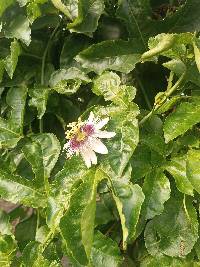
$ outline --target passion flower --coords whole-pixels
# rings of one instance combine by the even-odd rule
[[[64,145],[63,150],[66,150],[68,158],[72,157],[75,153],[77,155],[80,153],[87,167],[90,168],[92,164],[97,164],[97,158],[96,153],[103,154],[107,154],[108,150],[106,146],[102,143],[101,138],[112,138],[117,134],[114,132],[109,132],[101,129],[109,122],[109,116],[103,119],[95,118],[93,112],[90,112],[89,118],[85,122],[80,119],[76,122],[71,123],[67,126],[72,128],[66,132],[66,138],[69,141]]]

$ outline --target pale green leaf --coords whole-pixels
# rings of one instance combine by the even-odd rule
[[[166,170],[174,177],[176,184],[177,187],[179,191],[185,194],[192,195],[193,197],[193,189],[194,189],[190,181],[187,176],[186,171],[186,158],[184,157],[176,157],[178,158],[173,158],[167,163]]]
[[[80,87],[82,83],[88,83],[91,81],[87,75],[83,72],[77,68],[73,67],[72,67],[68,69],[62,69],[58,70],[53,73],[52,74],[49,83],[51,88],[55,90],[59,93],[69,95],[76,93],[77,91]]]
[[[199,101],[192,101],[190,102],[182,103],[177,107],[175,111],[168,116],[165,120],[164,125],[164,135],[166,142],[168,142],[174,139],[180,135],[185,133],[188,130],[192,128],[192,126],[200,122],[200,108]]]
[[[131,86],[127,86],[121,85],[121,81],[119,76],[116,73],[112,72],[106,72],[99,76],[98,77],[98,78],[94,80],[94,82],[92,90],[96,95],[103,95],[105,99],[105,100],[114,102],[116,104],[127,106],[128,106],[130,101],[132,101],[135,96],[136,92],[135,88]]]
[[[11,43],[10,50],[10,55],[6,57],[5,61],[4,59],[5,68],[10,78],[12,79],[14,72],[16,68],[18,62],[18,58],[21,52],[21,48],[19,42],[16,40],[15,40]]]
[[[188,179],[194,188],[199,194],[200,192],[200,151],[198,150],[189,150],[187,154],[186,172],[187,174]]]
[[[14,20],[9,23],[9,25],[6,25],[4,31],[5,29],[5,34],[6,38],[15,38],[20,40],[25,44],[28,46],[30,44],[31,40],[31,30],[29,26],[29,21],[24,15],[20,15],[20,14],[16,16]]]

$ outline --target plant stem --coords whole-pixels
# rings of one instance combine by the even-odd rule
[[[186,72],[184,72],[174,85],[175,86],[168,86],[166,92],[165,92],[163,97],[158,104],[155,104],[153,110],[152,108],[151,112],[146,115],[139,123],[140,126],[152,116],[165,102],[170,95],[175,92],[180,85],[181,85],[185,78],[186,74]],[[169,83],[170,83],[173,82],[171,81],[172,77],[170,72]]]
[[[151,109],[152,109],[152,106],[149,99],[144,87],[140,79],[137,74],[136,72],[135,78],[136,77],[138,84],[141,90],[143,95],[148,108]]]
[[[49,41],[48,39],[47,45],[44,52],[42,59],[41,74],[41,85],[44,85],[45,83],[44,77],[45,73],[45,65],[48,52],[51,42],[59,26],[59,24],[58,24],[50,36]],[[43,133],[43,122],[42,118],[40,119],[39,120],[39,127],[40,133]]]

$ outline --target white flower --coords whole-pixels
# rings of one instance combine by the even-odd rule
[[[90,112],[89,119],[83,122],[80,118],[77,122],[70,123],[68,126],[72,129],[66,132],[66,138],[70,140],[64,145],[63,149],[67,151],[67,156],[68,158],[74,155],[74,154],[78,155],[80,153],[87,167],[90,168],[92,164],[97,164],[97,158],[96,153],[104,154],[108,153],[107,147],[101,142],[100,138],[112,138],[117,134],[114,132],[109,132],[101,129],[108,123],[109,119],[108,117],[101,120],[97,118],[95,118],[93,112]]]

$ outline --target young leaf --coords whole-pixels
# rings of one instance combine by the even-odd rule
[[[115,73],[113,72],[105,72],[96,79],[94,80],[94,84],[92,90],[96,95],[103,95],[105,100],[114,102],[116,104],[121,105],[128,106],[130,102],[134,99],[136,93],[136,89],[134,87],[130,86],[124,86],[120,85],[121,83],[120,77]]]
[[[183,103],[181,103],[174,112],[169,115],[166,119],[164,123],[164,135],[166,142],[168,142],[174,139],[178,136],[185,133],[187,130],[191,129],[193,125],[197,124],[200,120],[199,114],[200,112],[200,107],[198,99],[196,100],[198,101],[194,101]]]
[[[183,257],[187,255],[192,249],[198,238],[198,224],[196,211],[192,204],[192,200],[188,198],[184,199],[178,192],[175,191],[176,197],[171,197],[169,201],[166,204],[164,212],[160,215],[153,218],[147,225],[145,231],[145,242],[148,252],[153,256],[160,256],[164,254],[173,257]]]
[[[17,88],[12,88],[8,91],[6,101],[7,99],[7,103],[11,108],[11,113],[9,119],[5,120],[7,119],[0,118],[0,147],[14,147],[21,138],[22,138],[23,130],[24,111],[26,99],[27,89],[24,87],[19,87]]]
[[[0,234],[5,235],[12,235],[12,227],[9,221],[9,219],[10,219],[8,214],[2,210],[0,210]]]
[[[78,3],[78,15],[73,21],[73,22],[68,24],[68,28],[71,32],[75,32],[84,33],[90,36],[91,36],[94,31],[96,30],[98,23],[98,21],[104,9],[104,1],[102,0],[79,0]]]
[[[88,83],[91,81],[88,76],[77,68],[73,67],[70,68],[66,70],[67,69],[64,69],[58,70],[53,73],[52,74],[49,83],[51,87],[59,93],[69,95],[76,93],[82,83]]]
[[[146,220],[151,219],[155,216],[160,214],[163,212],[164,208],[164,204],[170,197],[170,184],[168,179],[163,173],[161,170],[157,170],[153,171],[145,177],[145,180],[142,188],[145,196],[145,200],[143,206],[142,213],[145,217]]]
[[[124,73],[128,73],[134,69],[136,64],[140,61],[141,55],[142,50],[140,44],[136,39],[127,41],[119,40],[112,40],[104,41],[100,43],[92,45],[78,54],[75,59],[80,63],[81,63],[82,67],[100,74],[105,70],[112,70],[119,71]]]

